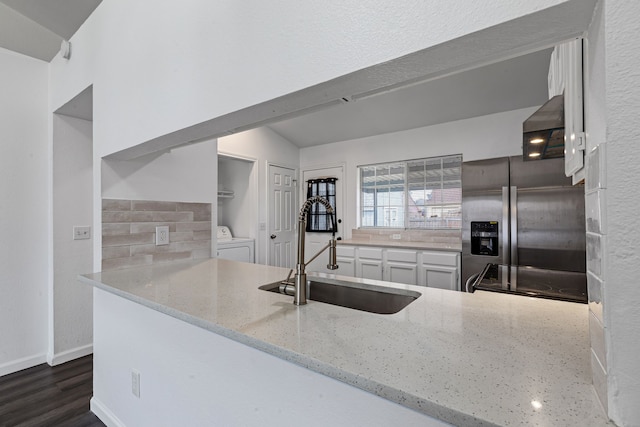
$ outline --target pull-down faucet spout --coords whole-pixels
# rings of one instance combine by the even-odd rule
[[[335,213],[330,203],[325,199],[319,196],[315,196],[306,200],[300,211],[298,219],[298,244],[296,268],[294,280],[294,284],[289,283],[288,280],[293,270],[290,273],[286,281],[281,284],[279,292],[294,296],[294,305],[303,305],[307,303],[307,282],[305,269],[307,265],[318,257],[324,250],[329,249],[329,260],[328,269],[333,270],[338,268],[336,255],[335,220]],[[311,207],[315,203],[321,204],[325,207],[331,221],[332,238],[326,245],[307,262],[304,261],[305,253],[305,238],[307,214]]]

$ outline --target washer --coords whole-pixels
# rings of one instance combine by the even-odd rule
[[[243,262],[254,263],[254,239],[233,237],[228,227],[224,226],[218,226],[217,235],[217,257],[220,258]]]

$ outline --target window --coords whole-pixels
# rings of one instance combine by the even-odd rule
[[[332,219],[326,211],[325,207],[319,203],[314,203],[311,207],[307,215],[306,232],[337,232],[337,224],[333,224]],[[315,196],[320,196],[327,200],[334,210],[336,209],[336,184],[337,178],[331,177],[327,178],[314,179],[307,181],[307,198]]]
[[[360,227],[380,227],[418,229],[459,229],[461,225],[461,155],[445,156],[358,167],[360,182]]]

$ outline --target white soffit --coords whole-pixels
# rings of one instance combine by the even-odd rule
[[[89,121],[93,121],[93,86],[89,86],[79,94],[55,111],[55,113]]]
[[[399,88],[395,90],[335,106],[309,114],[270,124],[270,128],[299,147],[305,147],[360,138],[508,111],[540,105],[547,101],[547,78],[551,48],[530,54],[426,82]]]
[[[0,2],[0,47],[38,59],[46,61],[50,61],[60,49],[62,38]]]
[[[416,83],[437,79],[551,47],[557,44],[583,35],[590,22],[596,0],[573,0],[483,30],[382,63],[291,93],[207,120],[167,134],[157,136],[139,144],[104,156],[109,159],[126,160],[188,144],[216,138],[285,120],[342,103],[343,98],[354,99]]]
[[[49,62],[58,53],[62,39],[67,40],[71,37],[103,0],[0,0],[0,46],[19,53]]]

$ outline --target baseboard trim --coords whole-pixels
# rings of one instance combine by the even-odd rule
[[[104,405],[94,396],[90,401],[90,408],[91,412],[95,414],[107,427],[126,427],[124,423],[123,423]]]
[[[59,353],[53,355],[53,357],[47,357],[47,361],[51,366],[55,366],[73,360],[86,356],[93,353],[93,347],[92,343],[87,345],[83,346],[72,349]]]
[[[0,376],[7,375],[25,369],[42,364],[47,362],[46,354],[41,354],[23,358],[5,363],[0,366]]]

